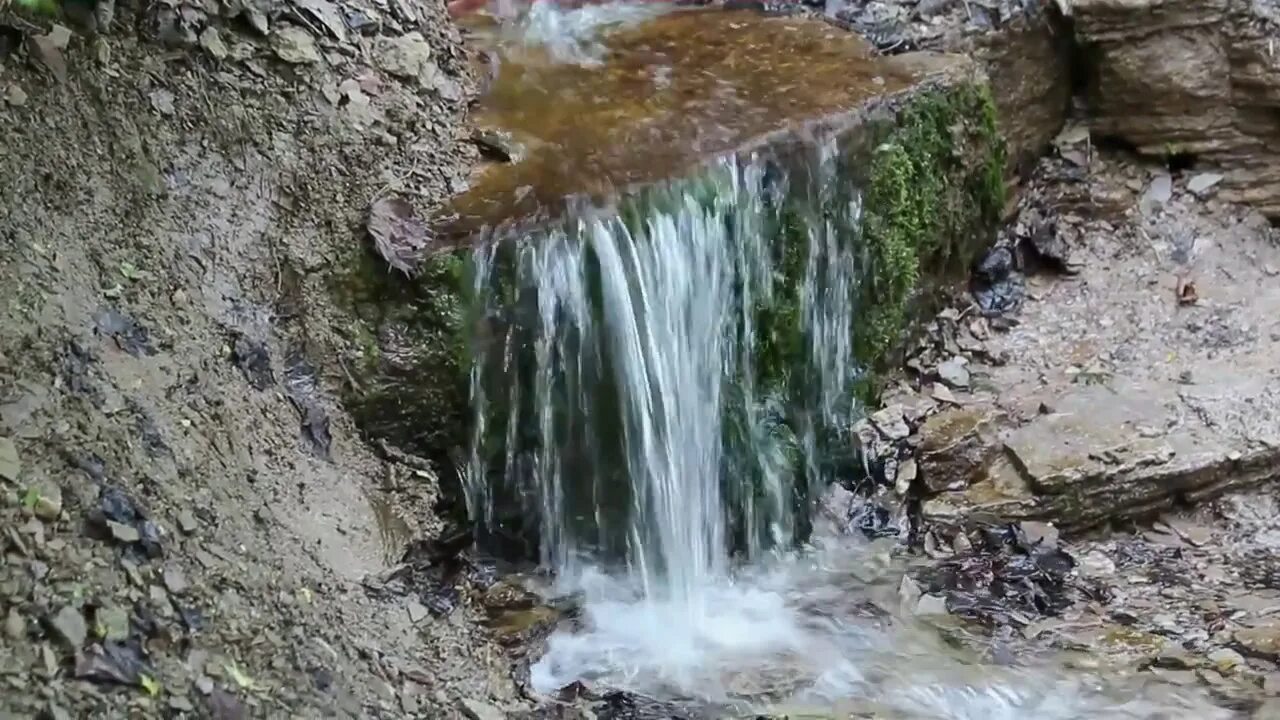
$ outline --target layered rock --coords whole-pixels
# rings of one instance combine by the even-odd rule
[[[1280,214],[1280,4],[1268,0],[1078,0],[1072,3],[1077,39],[1089,61],[1088,109],[1094,134],[1130,143],[1147,156],[1170,159],[1184,158],[1220,168],[1225,176],[1221,188],[1223,198],[1251,205],[1274,219]]]

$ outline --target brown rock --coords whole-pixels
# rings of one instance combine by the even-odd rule
[[[986,466],[997,453],[993,411],[984,407],[947,409],[929,418],[920,428],[921,445],[918,458],[919,472],[927,488],[933,492],[966,487]]]
[[[1265,4],[1243,0],[1076,0],[1072,6],[1078,40],[1092,48],[1097,69],[1088,92],[1094,134],[1124,138],[1144,154],[1162,158],[1173,153],[1186,153],[1223,169],[1219,195],[1225,199],[1249,203],[1271,217],[1280,217],[1280,125],[1273,118],[1274,103],[1280,95],[1280,67],[1273,61],[1280,19],[1265,10]]]
[[[1235,639],[1247,654],[1273,659],[1280,658],[1280,622],[1274,621],[1268,624],[1236,631]]]

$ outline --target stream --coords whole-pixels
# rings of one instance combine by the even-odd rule
[[[1012,641],[999,653],[986,632],[948,616],[900,612],[899,586],[909,561],[893,537],[870,540],[837,532],[811,510],[844,469],[838,450],[858,416],[859,286],[868,272],[856,168],[842,167],[834,138],[819,134],[784,165],[762,155],[725,153],[742,132],[766,131],[777,112],[768,78],[752,74],[756,65],[805,62],[772,41],[778,28],[716,11],[672,11],[652,3],[595,5],[564,11],[540,2],[531,9],[503,8],[473,23],[476,35],[498,50],[498,70],[480,120],[500,119],[530,155],[513,167],[490,167],[472,185],[495,203],[462,199],[463,225],[534,202],[555,206],[557,220],[514,232],[494,232],[474,253],[473,289],[479,301],[472,383],[473,446],[466,472],[470,513],[481,527],[497,534],[517,521],[556,580],[545,592],[580,597],[581,622],[556,630],[530,674],[535,691],[548,695],[575,681],[632,691],[729,716],[864,717],[931,720],[1232,718],[1200,692],[1090,663],[1087,656]],[[831,69],[867,93],[907,82],[895,70],[868,63]],[[754,52],[753,67],[700,41],[690,24],[728,34]],[[558,124],[571,112],[592,113],[594,132],[576,135]],[[828,59],[856,40],[825,35],[813,50]],[[687,32],[696,69],[673,58]],[[828,112],[826,92],[798,111]],[[707,155],[717,158],[685,174],[682,162]],[[633,143],[661,143],[667,150],[639,153]],[[620,83],[635,95],[604,95]],[[820,57],[813,82],[825,82]]]

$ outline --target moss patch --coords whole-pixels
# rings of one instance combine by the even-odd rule
[[[899,345],[925,277],[935,284],[959,276],[969,268],[978,253],[987,245],[1004,205],[1005,146],[997,131],[995,108],[987,86],[973,84],[919,94],[898,112],[896,125],[873,154],[866,193],[864,221],[868,266],[859,306],[864,308],[856,333],[855,351],[861,363],[872,368],[881,366]]]
[[[427,259],[416,276],[409,278],[391,268],[364,247],[352,260],[349,272],[334,278],[332,289],[341,306],[350,309],[354,316],[349,328],[350,367],[354,381],[346,402],[363,432],[434,461],[441,471],[449,470],[466,442],[468,349],[464,301],[468,270],[468,253],[460,251],[443,252]]]

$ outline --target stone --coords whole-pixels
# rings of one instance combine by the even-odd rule
[[[919,616],[932,616],[947,615],[949,612],[947,608],[945,598],[939,595],[927,594],[921,597],[915,609],[915,614]]]
[[[1161,173],[1154,177],[1144,193],[1140,201],[1140,206],[1143,212],[1149,213],[1160,208],[1172,198],[1172,177],[1166,173]]]
[[[56,635],[73,650],[77,650],[82,647],[88,635],[88,627],[83,615],[79,609],[71,606],[65,606],[52,617],[50,624]]]
[[[219,60],[223,60],[227,58],[229,54],[228,49],[221,37],[218,28],[211,26],[207,26],[200,34],[198,40],[199,45],[215,59]]]
[[[950,408],[928,418],[918,431],[921,441],[917,458],[920,475],[926,487],[934,493],[950,489],[964,489],[981,472],[997,453],[992,412],[982,408]]]
[[[1238,668],[1246,664],[1245,658],[1239,653],[1233,650],[1226,648],[1222,648],[1211,652],[1207,655],[1207,659],[1211,662],[1220,673],[1228,674],[1233,672]]]
[[[25,106],[28,100],[28,95],[19,85],[13,84],[8,86],[5,93],[5,99],[8,104],[15,107],[21,107]]]
[[[177,526],[182,533],[189,535],[194,533],[198,530],[199,526],[198,522],[194,514],[188,509],[184,509],[177,515]]]
[[[919,475],[918,464],[915,458],[908,458],[899,465],[897,476],[895,480],[895,492],[901,497],[906,497],[910,492],[911,486]]]
[[[37,494],[32,510],[33,514],[42,521],[51,522],[57,520],[61,513],[63,504],[61,488],[53,483],[43,483],[34,489]]]
[[[274,53],[279,59],[287,63],[299,65],[317,63],[322,59],[312,35],[305,30],[294,27],[286,27],[275,32],[271,36],[271,46]]]
[[[900,583],[898,593],[900,610],[905,614],[910,614],[915,612],[923,593],[918,584],[909,575],[904,575]]]
[[[380,36],[373,50],[373,59],[376,66],[391,75],[405,79],[421,80],[425,78],[428,68],[431,63],[431,47],[420,32],[411,32],[394,38]]]
[[[1275,718],[1280,718],[1280,701],[1269,699],[1264,701],[1253,711],[1252,720],[1275,720]]]
[[[406,608],[411,622],[416,624],[429,617],[430,613],[429,609],[420,602],[414,599],[410,599],[406,604]]]
[[[1237,630],[1234,635],[1235,640],[1247,654],[1270,659],[1280,659],[1280,621],[1272,621],[1272,622],[1254,627]]]
[[[1116,571],[1115,563],[1103,552],[1095,550],[1078,557],[1078,571],[1085,576],[1099,578],[1113,576]]]
[[[952,358],[938,365],[936,371],[941,382],[952,388],[961,389],[967,389],[970,385],[970,374],[966,366],[968,361],[959,356],[953,356]]]
[[[130,630],[130,620],[128,611],[118,606],[106,606],[98,609],[95,614],[95,634],[105,640],[114,641],[122,641],[128,638]]]
[[[1059,530],[1051,523],[1032,521],[1022,521],[1019,526],[1028,543],[1048,549],[1057,547],[1059,538]]]
[[[459,708],[464,716],[470,720],[505,720],[505,714],[496,707],[480,701],[464,698],[459,701]]]
[[[872,423],[883,436],[890,440],[899,440],[910,436],[910,429],[905,420],[902,405],[891,405],[871,415],[870,419]]]
[[[10,437],[0,437],[0,479],[16,483],[21,471],[21,465],[15,444]]]
[[[165,588],[172,594],[179,595],[185,592],[189,586],[185,575],[181,569],[170,565],[163,570],[162,577]]]
[[[1216,173],[1200,173],[1193,176],[1187,183],[1187,190],[1197,196],[1206,196],[1210,190],[1223,180],[1223,175]]]
[[[951,391],[947,387],[941,383],[934,383],[931,389],[931,395],[934,400],[940,403],[947,403],[953,405],[959,405],[961,404]]]
[[[27,632],[27,624],[25,618],[16,607],[10,607],[7,614],[4,627],[5,631],[5,636],[13,640],[18,640],[24,637]]]
[[[113,521],[107,520],[106,524],[111,536],[118,542],[125,544],[131,544],[140,541],[141,536],[138,530],[133,526]]]

